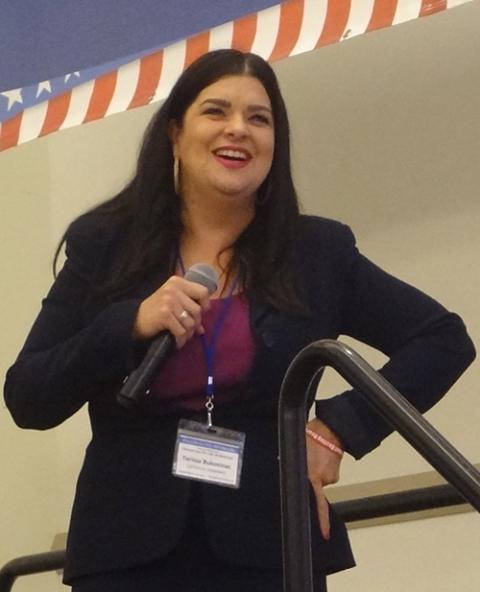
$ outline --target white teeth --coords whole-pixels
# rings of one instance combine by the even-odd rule
[[[233,150],[217,150],[216,153],[217,155],[222,156],[239,159],[244,160],[248,159],[247,158],[246,154],[242,152]]]

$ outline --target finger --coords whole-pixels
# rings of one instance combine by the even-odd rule
[[[317,508],[317,513],[319,521],[320,529],[322,535],[325,540],[330,540],[330,527],[329,508],[327,500],[324,494],[323,487],[322,485],[316,485],[314,488],[316,498]]]
[[[201,308],[204,309],[209,306],[209,293],[208,289],[204,286],[198,283],[187,280],[183,278],[179,278],[175,276],[176,277],[171,278],[173,284],[180,290],[190,298],[200,304]]]
[[[172,312],[169,316],[166,323],[166,328],[172,335],[176,340],[178,345],[180,340],[182,345],[186,340],[189,330],[182,323],[179,319],[180,313],[176,314]]]
[[[177,350],[179,350],[184,347],[188,340],[186,337],[182,337],[184,338],[176,338],[175,341],[176,346]]]
[[[186,294],[200,307],[200,311],[206,311],[210,309],[210,295],[208,291],[205,287],[201,286],[198,284],[192,284],[202,290],[197,290],[197,294],[193,295],[190,293]]]
[[[180,323],[187,332],[193,332],[198,324],[193,316],[189,313],[187,309],[182,309],[181,306],[176,306],[174,314],[179,323]]]
[[[207,294],[207,296],[198,300],[197,301],[203,311],[207,311],[210,309],[211,305],[210,294]]]
[[[199,304],[184,294],[179,294],[178,302],[175,308],[175,312],[179,320],[185,327],[190,328],[190,324],[193,320],[193,326],[198,326],[201,324],[202,316],[202,309]]]

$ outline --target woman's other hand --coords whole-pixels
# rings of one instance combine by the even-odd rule
[[[146,340],[156,336],[160,331],[168,330],[175,338],[177,347],[181,348],[194,334],[203,334],[204,330],[202,324],[202,312],[209,309],[209,293],[207,288],[195,282],[190,281],[178,276],[171,276],[165,283],[142,302],[139,307],[133,328],[133,337],[137,340]]]
[[[340,475],[340,471],[341,455],[329,449],[325,446],[317,442],[309,436],[306,436],[307,462],[308,476],[315,493],[318,518],[322,535],[327,541],[330,537],[330,530],[329,509],[327,499],[324,492],[324,487],[338,482]],[[342,445],[337,436],[320,420],[316,418],[307,423],[308,428],[325,439],[341,449]]]

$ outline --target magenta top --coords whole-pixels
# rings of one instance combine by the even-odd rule
[[[150,387],[150,397],[152,401],[161,402],[162,412],[180,408],[197,411],[204,408],[206,400],[207,366],[201,338],[196,335],[180,349],[174,352],[160,368]],[[254,344],[249,321],[249,310],[248,301],[241,295],[234,295],[218,337],[215,356],[214,385],[215,395],[214,404],[231,399],[228,389],[245,379],[251,367],[254,353]],[[203,313],[202,319],[207,341],[211,339],[214,324],[223,307],[224,299],[212,299],[210,309]]]

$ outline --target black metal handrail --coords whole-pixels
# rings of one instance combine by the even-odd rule
[[[480,512],[480,473],[387,381],[361,357],[349,347],[335,340],[322,340],[313,343],[302,350],[289,366],[282,385],[279,408],[279,441],[284,576],[284,592],[313,592],[311,542],[305,436],[306,406],[310,386],[314,377],[323,367],[330,366],[363,395],[371,406],[406,440],[476,509]]]
[[[465,499],[448,483],[411,490],[374,495],[370,497],[342,501],[332,504],[333,509],[345,522],[350,523],[406,514],[455,506],[465,505]]]
[[[60,550],[19,557],[10,561],[0,569],[0,592],[10,592],[15,580],[20,576],[36,574],[51,571],[63,569],[65,562],[65,550]]]
[[[448,507],[465,504],[464,499],[448,484],[440,485],[355,499],[334,503],[332,506],[335,511],[345,522],[349,523],[402,514]],[[65,562],[65,550],[60,550],[19,557],[8,562],[0,570],[0,592],[10,592],[16,579],[21,576],[63,569]]]

